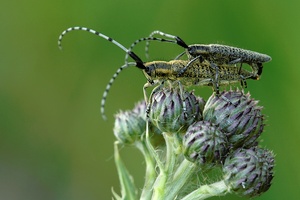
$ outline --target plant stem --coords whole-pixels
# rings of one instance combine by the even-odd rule
[[[140,142],[135,145],[140,149],[140,150],[144,156],[146,165],[145,177],[145,181],[143,189],[141,194],[141,198],[140,199],[146,200],[150,200],[152,195],[153,190],[152,190],[156,177],[155,164],[155,160],[154,158],[149,151],[149,150],[146,145],[145,142]]]
[[[190,193],[180,200],[201,200],[214,196],[222,196],[228,193],[229,191],[229,190],[224,181],[220,181],[209,185],[204,185]]]
[[[175,198],[179,193],[179,192],[186,183],[190,181],[191,174],[192,175],[193,175],[197,166],[189,161],[185,159],[184,159],[180,165],[177,169],[173,176],[173,179],[168,183],[170,183],[166,189],[166,193],[168,194],[168,199],[175,199]]]
[[[134,184],[132,176],[129,173],[122,161],[119,153],[118,146],[119,142],[115,142],[114,145],[114,154],[115,162],[117,169],[121,186],[121,191],[122,199],[133,199],[131,200],[137,199],[137,190]]]

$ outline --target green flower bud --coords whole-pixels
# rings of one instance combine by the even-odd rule
[[[182,133],[186,131],[187,127],[193,123],[201,118],[202,116],[200,112],[199,102],[195,96],[192,92],[190,93],[186,91],[182,91],[178,88],[173,88],[169,89],[165,88],[160,89],[162,90],[155,92],[152,98],[151,106],[149,116],[152,123],[159,128],[162,132],[177,133]]]
[[[146,129],[146,122],[142,117],[138,116],[139,115],[133,112],[127,111],[126,112],[122,112],[118,113],[115,117],[114,132],[115,137],[119,140],[118,141],[124,144],[133,144],[135,141],[140,140],[142,134],[144,134]]]
[[[223,171],[225,175],[225,182],[228,187],[237,194],[241,196],[245,196],[252,197],[258,196],[265,192],[270,188],[273,177],[274,157],[273,153],[271,151],[257,147],[253,147],[249,149],[244,149],[242,148],[238,149],[226,158],[223,168]]]
[[[217,164],[223,163],[225,156],[229,151],[227,139],[225,134],[221,132],[218,128],[209,122],[200,121],[191,125],[188,129],[183,139],[183,145],[184,155],[186,159],[194,163],[196,163],[203,168],[208,169]]]
[[[150,136],[151,142],[154,146],[163,145],[165,144],[165,142],[161,131],[149,121],[148,123],[149,127],[149,133],[151,134]],[[133,110],[134,114],[135,113],[142,118],[145,122],[146,124],[146,114],[147,106],[145,101],[143,100],[137,103],[136,104]]]
[[[204,120],[216,124],[221,130],[227,134],[228,139],[231,144],[235,149],[239,147],[250,147],[256,144],[256,140],[261,134],[263,130],[264,126],[264,118],[261,112],[262,107],[257,106],[258,101],[250,98],[250,93],[246,94],[242,91],[237,90],[235,91],[231,90],[224,92],[219,96],[212,95],[207,102],[204,109],[203,114]]]
[[[137,102],[134,107],[132,111],[137,114],[141,117],[146,121],[146,108],[147,110],[146,106],[147,107],[145,102],[146,101],[142,100],[138,102]]]

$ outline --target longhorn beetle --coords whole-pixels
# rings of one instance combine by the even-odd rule
[[[165,39],[152,37],[156,34],[172,39],[172,41],[168,40],[170,42],[177,44],[187,50],[175,58],[176,60],[184,54],[188,54],[187,55],[189,59],[199,58],[200,61],[207,60],[216,64],[217,65],[230,65],[240,63],[240,67],[244,63],[248,64],[252,69],[258,76],[258,79],[262,73],[263,63],[271,61],[271,57],[265,54],[260,53],[236,47],[229,46],[225,45],[215,44],[197,44],[187,45],[180,37],[165,33],[157,30],[152,32],[148,37],[137,40],[131,45],[130,50],[137,44],[142,41],[147,41],[146,46],[146,55],[148,58],[149,41],[154,40],[165,42]],[[188,65],[180,72],[183,73],[187,70]]]
[[[108,36],[89,28],[83,27],[72,27],[63,31],[59,37],[58,41],[58,45],[62,50],[62,38],[69,32],[76,30],[86,31],[101,37],[111,42],[127,53],[135,62],[126,63],[117,70],[107,85],[101,101],[101,113],[103,118],[106,119],[104,112],[106,98],[113,82],[122,70],[130,66],[135,66],[143,71],[147,81],[143,88],[144,98],[150,108],[151,99],[152,95],[163,85],[165,81],[174,82],[179,82],[179,86],[181,83],[186,86],[193,85],[202,85],[213,86],[214,90],[218,93],[219,89],[219,85],[227,85],[231,83],[241,82],[242,86],[246,86],[246,79],[257,79],[258,75],[256,73],[250,72],[242,68],[239,68],[233,65],[222,65],[218,66],[207,61],[199,62],[199,59],[183,60],[161,61],[143,62],[136,54]],[[146,88],[157,84],[160,84],[151,92],[149,104],[146,93]],[[184,72],[181,70],[186,68]]]

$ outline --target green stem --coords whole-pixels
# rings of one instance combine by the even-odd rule
[[[168,181],[168,177],[171,175],[174,168],[175,163],[175,159],[172,138],[167,135],[169,134],[164,132],[163,134],[166,144],[165,164],[165,166],[161,168],[159,175],[154,185],[153,190],[154,190],[152,199],[159,200],[159,199],[163,199],[164,200],[166,195],[166,189],[165,191],[166,184]]]
[[[165,185],[167,181],[167,173],[165,171],[161,171],[156,180],[154,185],[153,186],[153,194],[152,199],[155,200],[165,200]]]
[[[147,120],[146,125],[146,138],[145,143],[146,141],[146,147],[148,148],[149,152],[149,154],[151,154],[155,160],[157,164],[160,171],[163,171],[164,169],[163,163],[161,162],[157,153],[153,147],[150,141],[149,134],[149,123]]]
[[[173,174],[174,167],[175,167],[176,158],[175,149],[177,148],[174,148],[174,141],[175,143],[173,136],[170,136],[169,133],[164,132],[161,134],[163,134],[166,144],[166,158],[165,165],[166,173],[170,175]]]
[[[122,199],[133,199],[131,200],[137,199],[137,190],[134,184],[132,176],[129,173],[122,161],[119,153],[118,146],[119,142],[117,140],[114,144],[114,154],[115,162],[119,177],[121,188]]]
[[[161,195],[165,192],[163,191],[164,185],[167,179],[167,175],[165,169],[165,167],[161,161],[157,153],[154,149],[150,141],[149,134],[149,123],[147,120],[146,129],[146,138],[145,143],[146,141],[146,147],[148,148],[149,152],[152,156],[156,162],[160,172],[153,184],[151,185],[152,187],[150,188],[150,184],[148,187],[153,190],[153,194],[152,199],[160,199]],[[145,196],[149,196],[144,193],[147,193],[143,191]],[[152,195],[152,192],[151,193]]]
[[[145,180],[144,186],[141,194],[141,198],[140,199],[146,200],[150,200],[152,195],[152,191],[153,185],[155,181],[156,177],[155,164],[155,160],[144,142],[140,142],[135,145],[140,149],[140,150],[144,156],[146,165]]]
[[[185,159],[184,159],[174,174],[173,178],[170,182],[170,183],[166,189],[167,198],[165,199],[171,199],[169,200],[175,199],[179,192],[182,188],[190,179],[191,175],[193,175],[197,166],[189,161]]]
[[[204,185],[190,193],[180,200],[202,200],[210,197],[217,196],[222,196],[228,193],[229,191],[229,189],[224,182],[225,181],[221,181],[208,185]]]
[[[178,139],[176,135],[172,135],[168,133],[162,133],[165,139],[166,145],[166,152],[165,171],[161,171],[159,176],[155,183],[154,188],[153,199],[173,200],[178,195],[179,191],[182,187],[189,179],[195,168],[195,165],[188,161],[183,159],[182,155],[178,152],[180,148],[179,144]],[[179,169],[175,168],[175,165],[181,163],[179,166]],[[175,173],[174,169],[178,169]]]

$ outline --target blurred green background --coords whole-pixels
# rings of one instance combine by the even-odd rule
[[[256,199],[298,199],[300,195],[299,184],[300,180],[299,137],[299,118],[300,108],[299,81],[300,69],[299,65],[300,23],[299,1],[275,1],[268,0],[238,1],[162,0],[145,1],[141,0],[85,1],[32,1],[11,0],[1,2],[0,11],[0,120],[0,199],[24,200],[31,199],[65,199],[69,200],[94,199],[111,199],[111,187],[119,193],[119,184],[113,159],[113,143],[115,139],[112,130],[114,121],[113,116],[120,109],[131,109],[138,100],[142,99],[142,87],[146,80],[138,69],[130,68],[121,73],[112,88],[107,100],[107,121],[103,121],[99,112],[101,97],[106,85],[113,74],[124,62],[124,52],[109,42],[84,32],[72,32],[65,37],[63,42],[64,50],[60,51],[57,46],[58,35],[65,29],[71,26],[84,26],[93,28],[114,38],[125,46],[129,46],[134,40],[147,35],[155,29],[180,36],[189,44],[196,43],[217,43],[231,45],[253,50],[271,55],[273,60],[265,65],[261,81],[248,81],[248,89],[254,98],[260,100],[260,105],[264,106],[264,114],[268,116],[265,131],[261,138],[263,146],[273,150],[276,155],[276,175],[269,191]],[[142,186],[144,175],[144,162],[138,151],[132,148],[124,148],[121,153],[126,164],[135,177],[136,184]],[[175,45],[153,42],[151,48],[151,60],[170,60],[183,50]],[[195,91],[206,99],[212,93],[211,88],[200,87]],[[139,45],[135,52],[144,59],[143,45]],[[233,194],[223,197],[217,197],[212,199],[241,199]]]

